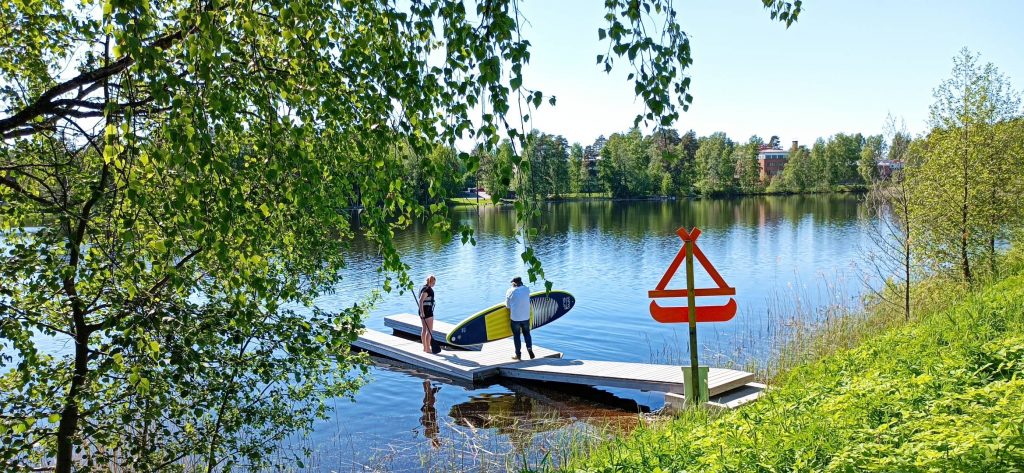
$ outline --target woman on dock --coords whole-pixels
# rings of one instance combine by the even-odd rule
[[[429,353],[433,354],[432,345],[432,332],[435,301],[433,287],[436,282],[435,276],[431,274],[426,278],[424,286],[419,290],[419,315],[421,319],[421,338],[425,353]]]

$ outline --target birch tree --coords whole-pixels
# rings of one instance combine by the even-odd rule
[[[1013,152],[1014,137],[1008,124],[1020,115],[1020,98],[1005,76],[991,63],[980,64],[976,55],[965,49],[954,60],[953,75],[934,90],[935,101],[930,110],[931,131],[920,142],[920,165],[908,171],[912,180],[912,214],[915,221],[920,222],[911,236],[921,245],[922,254],[935,270],[954,264],[964,282],[971,283],[979,270],[978,259],[988,258],[990,271],[996,270],[996,244],[1022,216],[1017,198],[1021,189],[1022,170]]]

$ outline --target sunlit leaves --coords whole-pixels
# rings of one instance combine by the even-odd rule
[[[938,272],[952,266],[963,280],[971,282],[979,272],[996,272],[996,242],[1006,237],[1012,229],[1024,220],[1018,200],[1024,188],[1024,172],[1015,156],[1019,156],[1024,130],[1019,93],[1011,87],[1009,79],[992,64],[981,64],[976,55],[965,49],[955,58],[951,77],[934,90],[935,100],[931,108],[930,124],[934,127],[929,134],[917,140],[910,146],[907,176],[911,191],[911,215],[918,224],[911,227],[911,238],[926,263]]]
[[[3,461],[30,450],[36,459],[55,456],[53,429],[34,421],[61,411],[59,422],[75,422],[68,412],[84,412],[68,440],[84,448],[72,460],[153,465],[176,456],[204,452],[196,461],[217,465],[243,463],[256,469],[271,458],[265,443],[309,427],[327,409],[326,398],[350,394],[360,380],[345,375],[366,362],[347,348],[366,310],[363,305],[328,315],[315,309],[316,297],[336,290],[354,238],[363,238],[377,250],[383,288],[411,288],[410,268],[400,259],[394,236],[413,221],[424,220],[444,236],[475,242],[468,228],[453,229],[443,200],[465,174],[483,165],[471,154],[454,152],[457,141],[468,139],[499,153],[493,164],[495,185],[507,190],[522,173],[540,170],[525,159],[529,115],[556,98],[529,87],[523,73],[530,60],[530,42],[520,35],[518,5],[512,1],[465,2],[444,0],[404,2],[142,2],[0,1],[0,133],[4,137],[0,221],[7,252],[0,253],[0,302],[20,322],[0,324],[4,349],[11,347],[22,361],[0,379],[4,429],[20,431],[0,444]],[[613,56],[633,63],[637,93],[649,108],[641,119],[670,124],[689,103],[689,44],[667,1],[606,2],[609,26],[600,32],[612,50],[598,58],[610,70]],[[529,245],[538,208],[530,201],[516,201],[530,280],[545,278],[540,262]],[[48,356],[38,352],[34,338],[39,332],[85,350]],[[666,36],[642,28],[658,16]]]
[[[602,64],[605,71],[610,73],[614,64],[614,57],[625,58],[632,67],[629,80],[634,81],[634,91],[645,103],[647,110],[634,118],[634,126],[642,123],[668,127],[679,118],[679,110],[686,111],[694,98],[688,92],[691,81],[685,72],[693,63],[689,38],[678,23],[676,11],[672,2],[664,0],[605,0],[607,28],[598,29],[598,39],[608,41],[607,53],[597,56],[597,63]],[[792,2],[781,0],[763,0],[764,5],[769,11],[772,18],[786,23],[787,27],[795,21],[801,9],[801,1]]]

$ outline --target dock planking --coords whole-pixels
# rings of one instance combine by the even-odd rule
[[[518,361],[510,358],[514,350],[511,339],[500,340],[475,347],[477,351],[446,350],[436,355],[424,353],[418,340],[410,340],[367,329],[353,345],[359,348],[453,378],[468,381],[478,381],[497,376],[513,379],[556,382],[582,385],[615,387],[672,393],[684,393],[682,366],[623,362],[562,359],[560,353],[541,347],[533,347],[539,359]],[[754,381],[754,374],[731,369],[711,368],[708,376],[709,394],[715,396],[734,391]],[[419,320],[415,314],[398,314],[385,317],[385,325],[398,332],[414,335],[419,334]],[[435,321],[433,338],[442,342],[453,326],[442,321]]]
[[[384,317],[384,325],[394,331],[416,336],[419,336],[421,328],[420,318],[417,314],[403,313]],[[441,343],[446,343],[447,336],[455,327],[454,325],[438,320],[435,317],[432,334],[433,339]],[[478,351],[481,349],[481,345],[472,345],[468,346],[458,346],[462,349]]]
[[[672,393],[684,393],[682,366],[622,362],[562,359],[527,360],[517,363],[505,365],[499,368],[500,375],[507,378],[526,380],[545,381],[625,388]],[[713,396],[735,389],[753,381],[754,375],[746,372],[728,369],[710,368],[708,377],[709,393]]]
[[[470,381],[481,380],[498,375],[498,369],[506,365],[520,363],[512,358],[514,351],[511,339],[488,343],[478,351],[454,350],[445,350],[438,354],[424,354],[422,344],[417,340],[409,340],[366,328],[352,345],[357,348],[376,354],[386,356],[424,369],[431,370],[444,375]],[[539,358],[561,357],[561,353],[534,345],[534,352]]]
[[[748,403],[755,401],[765,394],[767,387],[764,383],[751,382],[744,385],[717,395],[713,394],[709,396],[709,400],[706,404],[706,406],[723,409],[736,409]],[[675,393],[665,393],[665,406],[671,412],[680,411],[686,408],[687,402],[683,395]]]

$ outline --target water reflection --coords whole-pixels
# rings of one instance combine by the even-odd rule
[[[453,405],[448,415],[459,425],[481,429],[495,429],[499,434],[512,435],[524,432],[544,432],[560,428],[581,421],[604,427],[612,426],[629,429],[635,426],[639,418],[637,414],[650,412],[650,408],[632,400],[618,397],[608,392],[589,387],[555,383],[531,383],[527,384],[506,382],[501,384],[512,392],[506,393],[484,393],[472,396],[466,401]]]
[[[429,380],[422,381],[424,394],[423,403],[421,410],[423,414],[420,418],[424,436],[430,440],[432,447],[436,449],[442,445],[439,436],[440,429],[438,424],[437,413],[435,406],[436,399],[435,395],[441,388],[441,386],[433,386]]]
[[[716,230],[742,228],[750,229],[773,225],[784,222],[797,227],[806,217],[817,223],[845,223],[855,221],[863,210],[859,204],[861,197],[856,194],[826,195],[779,196],[759,196],[725,199],[699,199],[675,201],[619,201],[603,200],[563,203],[550,203],[542,205],[542,216],[533,224],[540,228],[542,235],[559,235],[572,232],[598,231],[605,234],[634,238],[671,233],[684,222],[689,226],[697,226],[705,230]],[[455,211],[462,223],[475,227],[477,234],[513,236],[515,231],[515,220],[508,215],[515,212],[509,207],[489,206],[478,208],[460,208]]]

